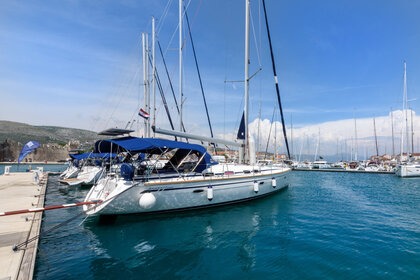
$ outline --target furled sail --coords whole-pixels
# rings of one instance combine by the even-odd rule
[[[243,113],[241,120],[237,135],[237,139],[239,139],[244,140],[245,138],[245,117]]]

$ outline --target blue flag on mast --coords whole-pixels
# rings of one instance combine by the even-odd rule
[[[18,159],[18,163],[20,163],[27,155],[35,150],[40,146],[39,142],[35,141],[29,141],[23,147]]]

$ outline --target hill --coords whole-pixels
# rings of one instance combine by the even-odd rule
[[[0,143],[5,141],[7,139],[22,143],[25,143],[31,140],[34,140],[44,144],[49,143],[54,143],[64,145],[72,141],[78,141],[81,143],[92,142],[98,139],[98,136],[96,132],[86,130],[51,126],[34,126],[22,123],[0,120]]]
[[[81,148],[87,150],[91,150],[94,142],[98,139],[97,133],[91,131],[78,129],[49,126],[34,126],[22,123],[7,121],[0,121],[0,162],[16,162],[24,144],[32,140],[37,141],[42,145],[37,150],[26,157],[24,162],[40,161],[38,162],[64,161],[68,156],[69,151],[77,148]]]

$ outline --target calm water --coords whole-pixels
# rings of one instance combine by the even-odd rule
[[[66,225],[51,232],[45,232],[59,223],[80,213],[82,209],[70,208],[45,212],[34,279],[356,279],[420,279],[420,179],[402,179],[392,175],[306,172],[293,172],[290,187],[284,191],[271,197],[246,204],[180,214],[147,217],[133,216],[119,217],[114,224],[103,225],[94,220],[83,221],[84,217],[80,215]],[[50,177],[46,205],[79,201],[88,193],[86,189],[70,189],[59,185],[56,177]]]
[[[65,164],[44,164],[24,163],[19,164],[13,163],[0,163],[0,175],[4,174],[5,168],[5,166],[11,166],[10,171],[11,172],[26,172],[30,170],[35,170],[39,167],[42,167],[45,172],[49,171],[54,172],[60,172],[64,171],[67,167],[67,165]]]

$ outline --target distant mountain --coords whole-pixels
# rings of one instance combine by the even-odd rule
[[[40,162],[63,161],[67,159],[70,151],[76,149],[82,149],[86,151],[92,150],[94,142],[99,139],[97,133],[87,130],[49,126],[34,126],[22,123],[7,121],[0,121],[0,162],[15,162],[17,159],[24,144],[31,140],[39,142],[41,145],[36,151],[30,154],[25,158],[25,162]]]
[[[43,144],[50,143],[55,143],[63,145],[68,143],[70,141],[78,141],[83,144],[87,142],[91,143],[98,139],[98,136],[96,132],[86,130],[51,126],[34,126],[23,123],[0,120],[0,143],[8,139],[21,143],[25,143],[31,140],[37,141]]]

